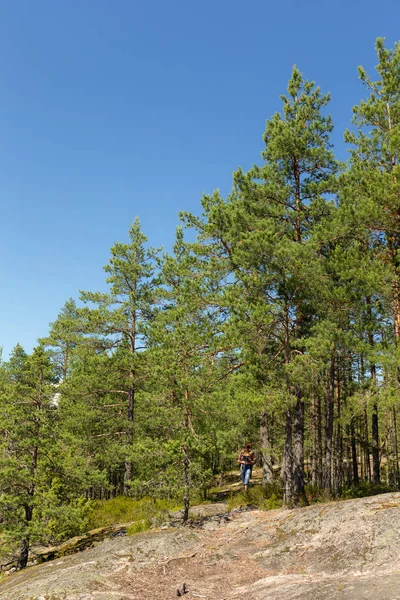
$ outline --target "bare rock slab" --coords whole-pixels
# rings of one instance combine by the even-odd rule
[[[133,536],[110,539],[80,553],[30,568],[7,578],[0,584],[0,600],[174,600],[185,582],[186,590],[183,597],[189,600],[283,600],[399,600],[400,593],[400,492],[367,498],[316,505],[298,510],[250,511],[231,514],[230,521],[219,521],[212,530],[201,528],[175,528],[145,532]]]

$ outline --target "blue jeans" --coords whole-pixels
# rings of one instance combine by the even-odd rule
[[[242,484],[245,485],[249,485],[250,480],[252,473],[252,465],[246,465],[242,464],[241,467],[241,472]]]

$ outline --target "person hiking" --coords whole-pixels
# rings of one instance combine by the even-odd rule
[[[237,461],[241,466],[241,473],[242,483],[244,486],[244,491],[247,491],[251,477],[252,473],[252,469],[256,461],[254,453],[251,450],[250,444],[243,445],[243,449],[239,456]]]

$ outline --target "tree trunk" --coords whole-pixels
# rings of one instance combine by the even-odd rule
[[[133,382],[129,388],[128,392],[127,427],[127,442],[128,448],[132,445],[133,441],[133,433],[135,406],[135,388]],[[133,464],[129,457],[125,460],[124,485],[124,495],[130,495],[130,483],[133,477]],[[131,372],[131,379],[133,380],[134,376],[134,372]]]
[[[343,441],[341,419],[341,390],[339,382],[340,380],[340,370],[337,377],[337,385],[336,389],[337,397],[337,424],[336,433],[335,456],[335,495],[338,497],[342,489],[343,483]]]
[[[302,399],[301,393],[297,393],[297,397],[294,412],[294,456],[293,487],[293,500],[295,506],[299,506],[301,498],[307,506],[308,502],[305,492],[304,483],[304,403]]]
[[[372,481],[377,486],[380,482],[380,467],[379,444],[378,408],[376,401],[374,402],[372,414],[372,429],[371,433],[372,445],[373,473]],[[374,386],[376,382],[376,365],[371,362],[370,369],[371,379]],[[368,334],[369,347],[374,348],[374,341],[373,334],[370,330]],[[370,319],[372,319],[371,301],[369,297],[366,299],[369,312]]]
[[[333,441],[333,431],[334,409],[335,379],[335,358],[332,356],[327,389],[327,409],[326,432],[325,459],[325,476],[324,487],[330,496],[332,492],[332,463]]]
[[[130,368],[129,377],[130,381],[128,391],[127,422],[127,440],[128,452],[134,441],[135,398],[136,389],[135,382],[135,374],[133,361]],[[132,311],[131,317],[132,319],[129,334],[129,349],[132,362],[136,352],[137,320],[137,314],[136,309]],[[130,495],[130,483],[133,478],[133,464],[128,454],[128,456],[125,462],[124,483],[124,495]],[[136,292],[137,283],[135,280],[134,291]]]
[[[371,472],[370,455],[369,446],[368,423],[368,418],[366,406],[364,406],[364,431],[365,437],[364,448],[364,452],[366,472],[367,481],[371,482],[372,477],[371,476]]]
[[[184,452],[184,458],[183,462],[184,470],[184,489],[183,504],[184,508],[183,513],[183,523],[186,523],[189,517],[190,499],[190,487],[189,466],[189,462],[188,449],[185,445]]]
[[[189,407],[189,391],[187,388],[185,391],[185,401],[186,403],[184,417],[184,426],[185,430],[186,440],[183,447],[183,485],[184,489],[183,500],[183,504],[184,508],[183,513],[183,523],[186,523],[189,517],[190,499],[190,462],[188,440],[190,420]]]
[[[320,450],[318,442],[318,423],[319,419],[318,410],[318,402],[315,394],[312,394],[312,400],[310,410],[310,423],[312,439],[312,442],[310,458],[311,480],[312,485],[316,488],[319,484],[318,467],[318,455]]]
[[[285,436],[284,459],[284,505],[289,508],[293,508],[293,466],[292,443],[292,414],[289,406],[287,406],[286,411]]]
[[[274,478],[273,469],[272,453],[271,450],[272,449],[268,425],[267,420],[267,414],[265,410],[260,414],[260,436],[261,452],[262,468],[263,478],[262,480],[264,485],[272,482]]]
[[[20,541],[19,552],[17,559],[17,570],[24,569],[27,565],[29,556],[30,544],[30,539],[28,534]],[[28,526],[32,520],[33,514],[33,508],[28,505],[24,505],[25,518],[25,522]]]
[[[357,449],[355,433],[354,422],[354,418],[352,415],[350,424],[351,436],[351,443],[352,459],[353,481],[354,485],[359,485],[358,463],[357,458]]]
[[[351,460],[351,434],[350,425],[347,425],[346,428],[346,472],[345,470],[346,477],[346,487],[348,488],[350,487],[352,483]]]
[[[317,485],[321,490],[323,486],[323,453],[322,430],[322,415],[321,398],[322,397],[318,396],[317,407],[317,467]]]
[[[380,467],[379,444],[378,417],[378,408],[376,402],[373,406],[372,419],[372,447],[373,469],[373,483],[377,486],[380,482]]]
[[[399,489],[399,463],[398,446],[397,423],[396,410],[397,409],[393,408],[393,440],[395,459],[395,483],[396,489]]]

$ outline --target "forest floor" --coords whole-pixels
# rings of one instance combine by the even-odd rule
[[[181,595],[187,600],[203,599],[208,600],[340,600],[399,600],[400,593],[400,492],[359,499],[319,504],[295,510],[247,510],[217,515],[201,519],[201,508],[188,526],[152,530],[134,535],[109,539],[83,552],[35,566],[7,577],[0,585],[0,600],[173,600]]]

